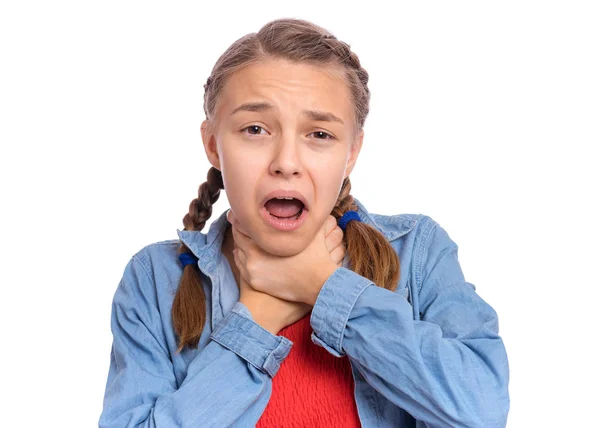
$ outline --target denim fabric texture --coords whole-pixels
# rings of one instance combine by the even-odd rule
[[[499,330],[497,313],[476,292],[474,285],[466,281],[458,260],[458,246],[437,222],[423,214],[385,215],[370,213],[356,197],[360,220],[380,230],[398,254],[401,273],[396,291],[386,290],[347,268],[347,259],[324,283],[311,314],[312,341],[334,355],[349,357],[355,384],[354,394],[362,427],[505,427],[510,403],[508,390],[509,370],[507,355]],[[272,380],[293,345],[289,339],[271,333],[254,322],[249,311],[239,300],[239,291],[230,266],[220,249],[227,224],[226,210],[211,225],[207,233],[177,230],[178,238],[145,246],[129,260],[113,298],[110,324],[113,337],[108,374],[99,428],[150,427],[253,427],[266,407],[272,390]],[[171,320],[171,307],[183,269],[178,257],[180,238],[197,258],[207,302],[207,320],[197,349],[186,349],[176,355],[177,344]]]

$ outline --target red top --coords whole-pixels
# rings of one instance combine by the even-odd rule
[[[261,417],[256,424],[257,428],[286,426],[291,428],[312,427],[361,427],[354,397],[354,383],[348,356],[336,357],[320,346],[313,343],[310,337],[312,330],[310,323],[311,312],[296,322],[282,329],[278,334],[286,337],[294,343],[288,355],[281,364],[278,371],[272,380],[272,395]]]

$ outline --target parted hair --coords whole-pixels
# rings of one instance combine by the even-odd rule
[[[349,86],[354,109],[354,135],[363,128],[369,110],[370,92],[367,85],[369,76],[348,44],[338,39],[325,29],[305,20],[287,18],[269,21],[256,33],[247,34],[236,41],[219,57],[204,87],[204,109],[207,119],[214,120],[215,108],[219,96],[229,76],[247,65],[266,59],[282,59],[297,63],[306,63],[343,71],[343,75]],[[348,259],[348,268],[372,281],[378,286],[394,291],[400,275],[400,269],[398,256],[385,237],[376,229],[362,222],[350,221],[346,226],[343,241]],[[206,321],[206,297],[202,287],[200,270],[195,263],[185,265],[172,307],[172,322],[178,341],[177,354],[186,346],[196,349]],[[217,201],[224,186],[221,171],[212,166],[207,173],[207,180],[199,186],[197,198],[191,201],[188,212],[183,218],[184,230],[201,231],[212,214],[212,206]],[[338,220],[346,211],[359,209],[350,193],[351,186],[349,177],[343,181],[339,195],[331,214]],[[182,241],[178,253],[190,251]]]

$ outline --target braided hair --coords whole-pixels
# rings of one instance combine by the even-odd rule
[[[362,129],[369,111],[370,92],[367,85],[369,78],[367,71],[363,68],[357,55],[351,51],[350,46],[323,28],[305,20],[286,18],[269,21],[256,33],[247,34],[233,43],[216,62],[204,86],[204,110],[207,120],[215,122],[215,106],[228,77],[249,64],[267,59],[285,59],[290,61],[331,67],[332,71],[341,71],[348,84],[354,106],[354,137]],[[349,269],[371,280],[378,286],[395,291],[400,274],[399,258],[387,240],[379,231],[364,222],[349,222],[344,233],[344,241]],[[183,269],[182,277],[172,306],[172,318],[174,330],[178,337],[178,353],[186,346],[196,348],[206,321],[206,298],[202,287],[199,267],[195,264],[187,264]],[[200,185],[197,197],[189,204],[189,211],[183,218],[184,230],[201,231],[212,214],[212,206],[219,198],[220,190],[224,188],[221,171],[212,166],[207,173],[207,181]],[[358,211],[358,207],[350,193],[351,187],[350,178],[345,177],[335,205],[331,213],[337,220],[348,210]],[[182,241],[179,253],[190,251]]]

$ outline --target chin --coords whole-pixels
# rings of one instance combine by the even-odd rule
[[[268,236],[262,236],[260,240],[257,240],[257,243],[262,249],[270,254],[283,257],[288,257],[296,255],[305,249],[309,242],[306,242],[306,235],[297,235],[281,233],[275,233]]]

